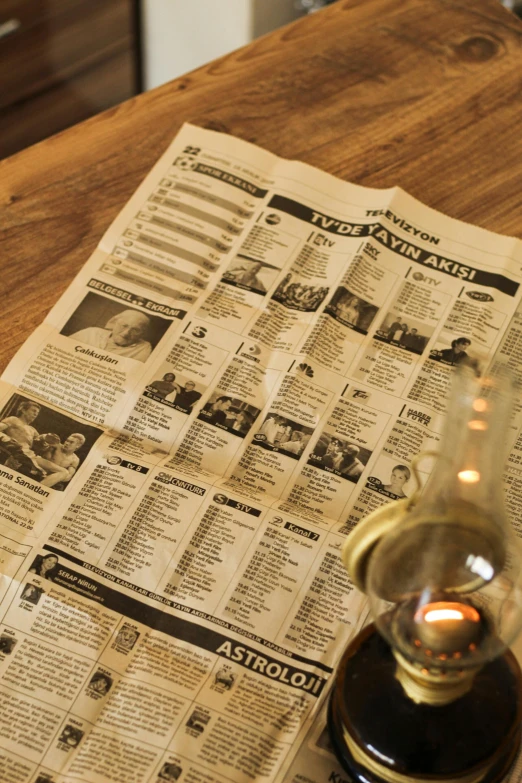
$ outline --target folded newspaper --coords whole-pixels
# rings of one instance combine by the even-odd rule
[[[351,636],[368,620],[367,604],[349,581],[338,554],[346,534],[369,511],[412,492],[410,462],[420,451],[437,449],[453,368],[465,360],[480,370],[506,364],[522,375],[522,243],[442,216],[398,189],[376,190],[355,186],[299,162],[283,160],[239,139],[185,125],[108,230],[69,289],[7,367],[0,386],[0,697],[0,780],[4,783],[241,783],[281,781],[296,783],[339,783],[347,779],[334,758],[325,727],[325,704],[337,659]],[[519,403],[512,425],[505,481],[508,510],[519,533],[522,501],[522,408]]]

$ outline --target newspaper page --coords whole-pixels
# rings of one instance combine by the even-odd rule
[[[237,139],[186,124],[110,227],[72,285],[7,367],[0,385],[0,695],[0,779],[5,783],[272,783],[344,783],[346,777],[333,756],[325,727],[325,707],[337,660],[349,640],[369,619],[366,601],[350,582],[338,556],[345,536],[367,513],[412,491],[410,461],[422,451],[437,449],[451,376],[464,359],[481,371],[504,363],[520,376],[522,364],[521,243],[442,216],[396,188],[377,190],[355,186],[299,162],[285,160]],[[505,480],[508,509],[517,532],[522,501],[522,406],[513,416]],[[423,481],[432,466],[421,463]]]

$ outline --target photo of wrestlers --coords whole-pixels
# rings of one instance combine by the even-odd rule
[[[170,371],[161,374],[147,385],[144,394],[148,397],[172,407],[181,412],[186,414],[190,414],[206,389],[199,383],[184,375]]]
[[[264,295],[271,286],[280,270],[278,268],[260,261],[238,254],[231,262],[223,274],[221,281],[234,286],[252,291],[259,294]]]
[[[304,425],[298,423],[276,413],[271,412],[267,416],[261,427],[254,436],[253,444],[261,446],[270,450],[276,450],[284,453],[288,456],[294,459],[299,459],[307,445],[313,433],[313,429]]]
[[[133,359],[142,362],[146,361],[170,325],[170,321],[128,306],[123,302],[105,297],[93,292],[89,292],[63,327],[60,333],[84,345],[115,355]]]
[[[62,492],[71,480],[102,431],[98,428],[78,422],[41,404],[15,393],[0,413],[0,464],[13,469],[44,486]]]
[[[466,365],[472,368],[476,374],[480,374],[480,363],[477,357],[473,355],[472,342],[468,337],[462,336],[452,340],[449,347],[441,347],[430,351],[429,359],[451,366]]]
[[[340,286],[336,290],[330,301],[324,311],[343,324],[351,326],[355,330],[361,333],[366,334],[378,310],[378,307],[355,295],[344,286]]]
[[[252,427],[261,410],[253,406],[240,400],[218,392],[214,392],[199,414],[198,419],[223,429],[239,437],[244,438]]]
[[[352,482],[357,483],[371,455],[371,451],[356,444],[329,432],[325,428],[308,459],[308,464],[339,476]]]
[[[411,469],[409,465],[394,461],[387,457],[381,457],[372,471],[373,475],[369,476],[366,483],[366,487],[376,491],[392,499],[402,499],[410,496],[413,491],[413,486],[415,482],[411,480],[412,478]]]
[[[329,287],[314,286],[302,283],[296,275],[288,272],[277,287],[271,298],[290,309],[308,312],[315,312],[319,307],[329,292]]]
[[[378,330],[374,335],[375,339],[397,346],[408,351],[419,355],[422,354],[427,344],[433,333],[434,328],[409,317],[405,318],[396,314],[391,311],[385,318]]]

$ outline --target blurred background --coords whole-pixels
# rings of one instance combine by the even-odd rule
[[[0,0],[0,159],[146,90],[151,89],[198,67],[306,14],[318,12],[337,0]],[[522,15],[522,0],[497,0],[518,15]]]

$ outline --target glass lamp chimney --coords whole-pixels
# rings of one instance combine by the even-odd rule
[[[439,455],[420,500],[402,523],[381,539],[369,560],[366,585],[377,627],[390,644],[399,663],[397,675],[408,695],[416,701],[437,704],[448,703],[469,690],[474,675],[484,664],[502,654],[517,635],[522,625],[521,563],[520,548],[505,514],[502,483],[505,447],[511,412],[512,388],[508,378],[477,378],[469,368],[461,368],[455,378]]]

